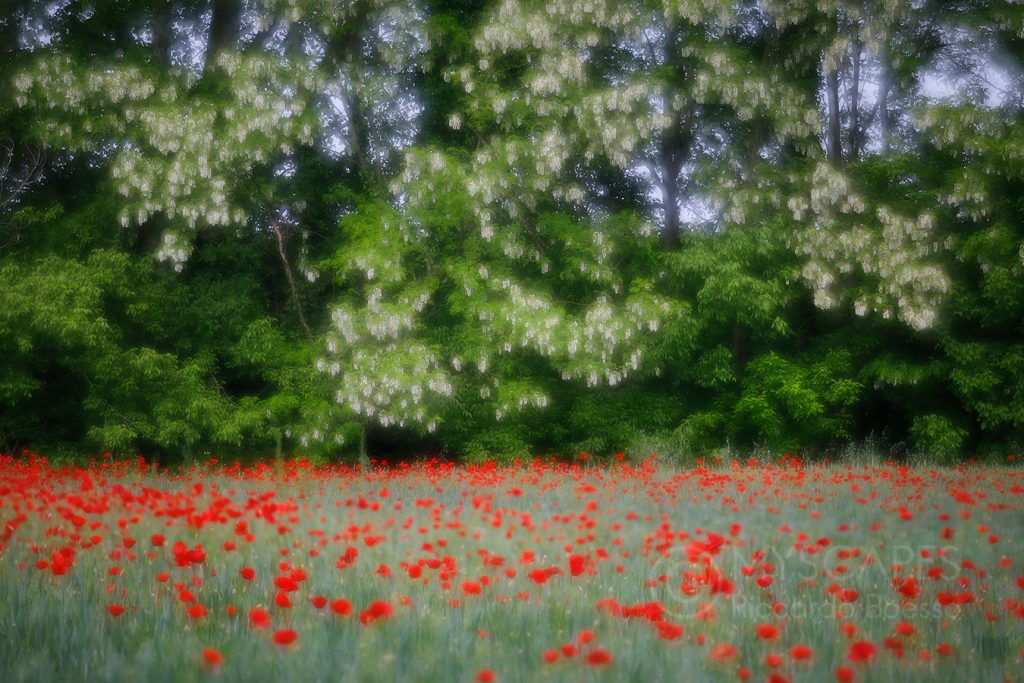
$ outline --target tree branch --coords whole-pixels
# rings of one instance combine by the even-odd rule
[[[297,284],[293,275],[289,261],[287,257],[284,242],[284,238],[278,222],[275,220],[271,222],[271,226],[276,236],[279,255],[283,263],[285,272],[291,291],[293,302],[295,303],[300,323],[309,339],[313,340],[313,335],[306,321],[299,296]]]

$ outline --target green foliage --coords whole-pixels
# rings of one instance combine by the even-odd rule
[[[732,423],[735,435],[740,442],[764,443],[781,450],[795,450],[823,445],[849,436],[848,429],[852,422],[852,410],[861,396],[862,386],[855,378],[852,360],[848,353],[841,351],[828,351],[818,359],[799,362],[786,359],[772,352],[759,356],[749,363],[740,394],[734,409]]]
[[[967,435],[967,431],[956,425],[949,419],[941,415],[929,414],[916,417],[910,429],[911,444],[918,452],[934,456],[941,462],[948,463],[954,461],[957,455],[962,452]]]
[[[951,3],[737,2],[669,3],[652,0],[531,3],[479,0],[356,3],[194,0],[61,6],[26,0],[0,22],[0,449],[140,451],[163,459],[298,453],[323,461],[396,450],[439,452],[478,460],[541,453],[670,451],[679,459],[720,449],[823,449],[870,437],[951,456],[1024,442],[1024,127],[1021,102],[985,83],[993,52],[1020,70],[1023,13],[1002,0]],[[944,64],[957,64],[957,97],[931,99],[922,84]]]
[[[508,464],[518,459],[528,459],[534,455],[530,446],[523,434],[523,430],[512,427],[501,427],[481,431],[466,443],[463,450],[463,461],[472,464],[480,464],[493,461],[503,464]]]
[[[661,394],[641,386],[633,386],[627,388],[592,391],[578,397],[570,409],[567,421],[569,432],[575,439],[568,445],[568,453],[585,452],[596,454],[607,454],[622,450],[633,450],[640,443],[656,435],[662,436],[678,424],[685,413],[686,405],[679,397]]]

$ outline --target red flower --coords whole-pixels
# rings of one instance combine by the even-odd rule
[[[269,613],[261,607],[254,607],[250,612],[249,616],[250,622],[253,627],[262,629],[267,628],[271,625],[271,621]]]
[[[343,616],[351,614],[352,610],[352,606],[350,602],[343,598],[339,598],[339,599],[332,601],[329,608],[336,614]]]
[[[775,625],[769,624],[759,624],[756,629],[758,637],[765,640],[769,640],[777,638],[779,635],[779,629]]]
[[[543,652],[542,656],[545,662],[549,663],[553,663],[557,661],[559,657],[558,651],[548,649]]]
[[[613,660],[612,654],[600,648],[595,648],[588,653],[586,659],[586,664],[593,666],[605,666],[611,664]]]
[[[388,602],[382,600],[372,601],[369,607],[361,612],[360,619],[363,624],[367,625],[382,618],[389,617],[393,614],[393,606]]]
[[[274,585],[282,591],[287,592],[298,590],[298,584],[291,577],[285,576],[280,576],[275,578]]]
[[[273,635],[273,640],[276,644],[284,646],[292,644],[298,639],[298,635],[296,631],[292,629],[283,629],[276,631]]]
[[[792,647],[789,652],[790,656],[793,660],[798,661],[809,659],[813,654],[813,649],[804,644],[799,644]]]
[[[728,643],[719,643],[712,648],[710,656],[713,660],[720,661],[730,659],[736,656],[737,652],[737,648],[733,645]]]
[[[247,581],[253,581],[255,577],[255,570],[250,567],[243,567],[240,571],[241,578]]]
[[[656,627],[658,630],[658,638],[665,640],[675,640],[682,637],[684,632],[684,627],[667,621],[660,621],[656,623]]]
[[[486,668],[480,670],[477,674],[475,678],[480,683],[495,683],[497,677],[495,673],[491,670]]]
[[[117,604],[111,604],[107,607],[107,611],[114,617],[118,617],[126,611],[126,608],[121,605]]]
[[[208,608],[202,605],[197,604],[193,604],[188,608],[187,612],[190,617],[197,620],[202,618],[208,615]]]
[[[311,596],[309,599],[310,603],[317,609],[322,609],[326,606],[327,602],[327,598],[323,596],[318,595],[316,596]]]
[[[916,627],[912,623],[908,622],[900,622],[896,624],[895,629],[897,633],[903,636],[912,636],[916,631]]]
[[[851,683],[854,679],[854,670],[849,667],[838,667],[835,672],[835,676],[838,683]]]
[[[878,647],[873,643],[868,641],[856,641],[850,647],[848,653],[848,660],[855,662],[861,662],[866,663],[871,661],[876,656]]]
[[[202,653],[204,661],[209,665],[214,666],[218,666],[223,663],[223,657],[219,651],[210,647],[205,647]]]

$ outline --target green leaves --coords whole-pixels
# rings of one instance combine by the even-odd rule
[[[1006,3],[679,2],[596,0],[331,3],[323,1],[220,3],[206,26],[206,4],[184,1],[49,11],[37,2],[0,28],[10,58],[0,70],[0,387],[0,448],[46,439],[191,456],[201,450],[262,453],[295,449],[322,458],[351,452],[368,435],[453,453],[609,450],[658,443],[680,449],[759,444],[809,448],[870,434],[943,452],[1024,438],[1024,363],[1018,338],[1024,333],[1024,141],[1019,103],[969,73],[955,99],[928,98],[923,84],[951,63],[966,71],[996,64],[973,41],[1019,63],[1019,12]],[[24,163],[36,149],[47,160],[42,181],[18,186]]]
[[[736,435],[779,448],[801,448],[813,443],[823,445],[846,436],[853,417],[851,409],[861,397],[863,387],[853,376],[852,359],[848,353],[832,351],[814,361],[797,363],[773,353],[764,354],[752,360],[747,367],[747,374],[734,412]]]

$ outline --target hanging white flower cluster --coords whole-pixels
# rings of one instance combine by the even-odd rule
[[[228,94],[207,98],[188,93],[187,75],[179,74],[163,83],[136,67],[119,64],[84,67],[63,54],[42,55],[16,76],[17,100],[21,106],[34,105],[41,113],[50,143],[76,149],[95,149],[98,137],[113,148],[111,175],[124,200],[120,218],[122,226],[142,223],[161,213],[183,228],[237,224],[247,219],[243,210],[232,203],[231,192],[236,183],[250,168],[267,163],[276,155],[286,155],[298,144],[312,144],[315,119],[307,106],[321,85],[316,71],[310,65],[285,63],[276,55],[224,52],[218,56],[215,67],[227,74]],[[162,248],[160,258],[174,261],[189,254],[183,232],[174,235],[175,246]],[[64,123],[67,113],[75,114],[75,127]],[[97,129],[93,120],[103,120],[102,129]]]
[[[875,313],[885,318],[896,318],[919,330],[927,329],[935,323],[939,306],[951,285],[943,270],[930,262],[943,247],[934,238],[934,217],[929,211],[913,217],[899,215],[887,206],[873,206],[851,186],[849,178],[840,171],[823,162],[818,164],[811,180],[809,197],[791,199],[789,205],[796,220],[809,222],[809,227],[795,235],[795,249],[807,258],[802,274],[805,281],[811,287],[816,305],[824,309],[838,306],[852,295],[855,312],[859,315]],[[854,275],[868,284],[849,288],[846,282]]]
[[[354,350],[339,344],[335,346],[344,363],[323,359],[317,363],[317,369],[337,377],[339,387],[335,395],[336,401],[361,416],[372,419],[384,426],[410,427],[414,425],[424,426],[430,431],[436,428],[438,420],[438,404],[453,394],[453,386],[437,355],[422,343],[358,345]]]
[[[156,255],[157,260],[169,262],[176,272],[181,272],[193,249],[193,245],[191,241],[184,238],[175,231],[166,231],[162,238],[161,244]]]

